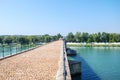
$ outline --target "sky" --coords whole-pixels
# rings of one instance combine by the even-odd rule
[[[66,35],[70,32],[76,33],[77,32],[85,32],[92,33],[103,32],[116,33],[120,33],[120,0],[0,0],[0,35],[38,35],[47,34],[54,35],[58,33],[63,34],[61,35]]]

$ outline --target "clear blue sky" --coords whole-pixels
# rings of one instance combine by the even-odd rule
[[[19,35],[23,34],[28,35],[35,34],[33,35],[45,34],[45,33],[53,35],[59,33],[63,34],[61,35],[65,35],[69,32],[73,32],[74,33],[78,31],[81,32],[95,33],[96,32],[109,32],[120,33],[120,0],[0,0],[0,35]]]

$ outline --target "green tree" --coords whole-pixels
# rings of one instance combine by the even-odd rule
[[[116,34],[116,42],[120,42],[120,34]]]
[[[89,43],[94,42],[93,35],[89,35],[87,42]]]
[[[68,33],[68,34],[66,38],[66,41],[71,42],[75,42],[75,40],[74,36],[72,32]]]
[[[98,32],[96,40],[98,42],[102,42],[102,37],[101,39],[102,36],[100,32]]]
[[[95,43],[96,42],[98,41],[98,37],[96,32],[95,34],[91,34],[93,35],[93,39]]]
[[[83,42],[87,42],[89,35],[88,33],[83,32],[81,38],[82,43]]]
[[[31,36],[33,37],[28,37],[29,41],[33,43],[39,43],[41,41],[39,36]]]
[[[56,35],[51,37],[51,41],[55,41],[58,40]]]
[[[28,39],[24,36],[23,36],[18,39],[18,40],[20,44],[24,45],[25,44],[29,44],[29,39]]]
[[[3,39],[4,38],[0,37],[0,44],[3,44]]]
[[[50,42],[51,40],[50,36],[45,36],[45,42]]]
[[[102,42],[108,42],[109,40],[109,34],[104,32],[103,31],[102,35],[101,39],[102,37]]]
[[[80,32],[76,32],[75,37],[75,41],[77,42],[81,42],[81,33]]]
[[[58,39],[64,37],[59,33],[56,35],[57,39],[58,41]]]
[[[9,45],[13,42],[11,41],[13,41],[11,36],[7,36],[4,38],[4,42]]]

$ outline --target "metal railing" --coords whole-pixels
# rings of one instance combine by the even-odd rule
[[[31,44],[27,45],[14,44],[12,45],[0,45],[0,59],[4,59],[3,58],[11,56],[16,54],[30,50],[37,47],[38,46],[40,45]]]

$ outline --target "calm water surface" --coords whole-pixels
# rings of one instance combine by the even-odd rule
[[[82,63],[82,80],[120,80],[120,47],[70,47],[73,49],[77,51],[77,56],[72,57],[68,57],[69,59],[81,61]]]

